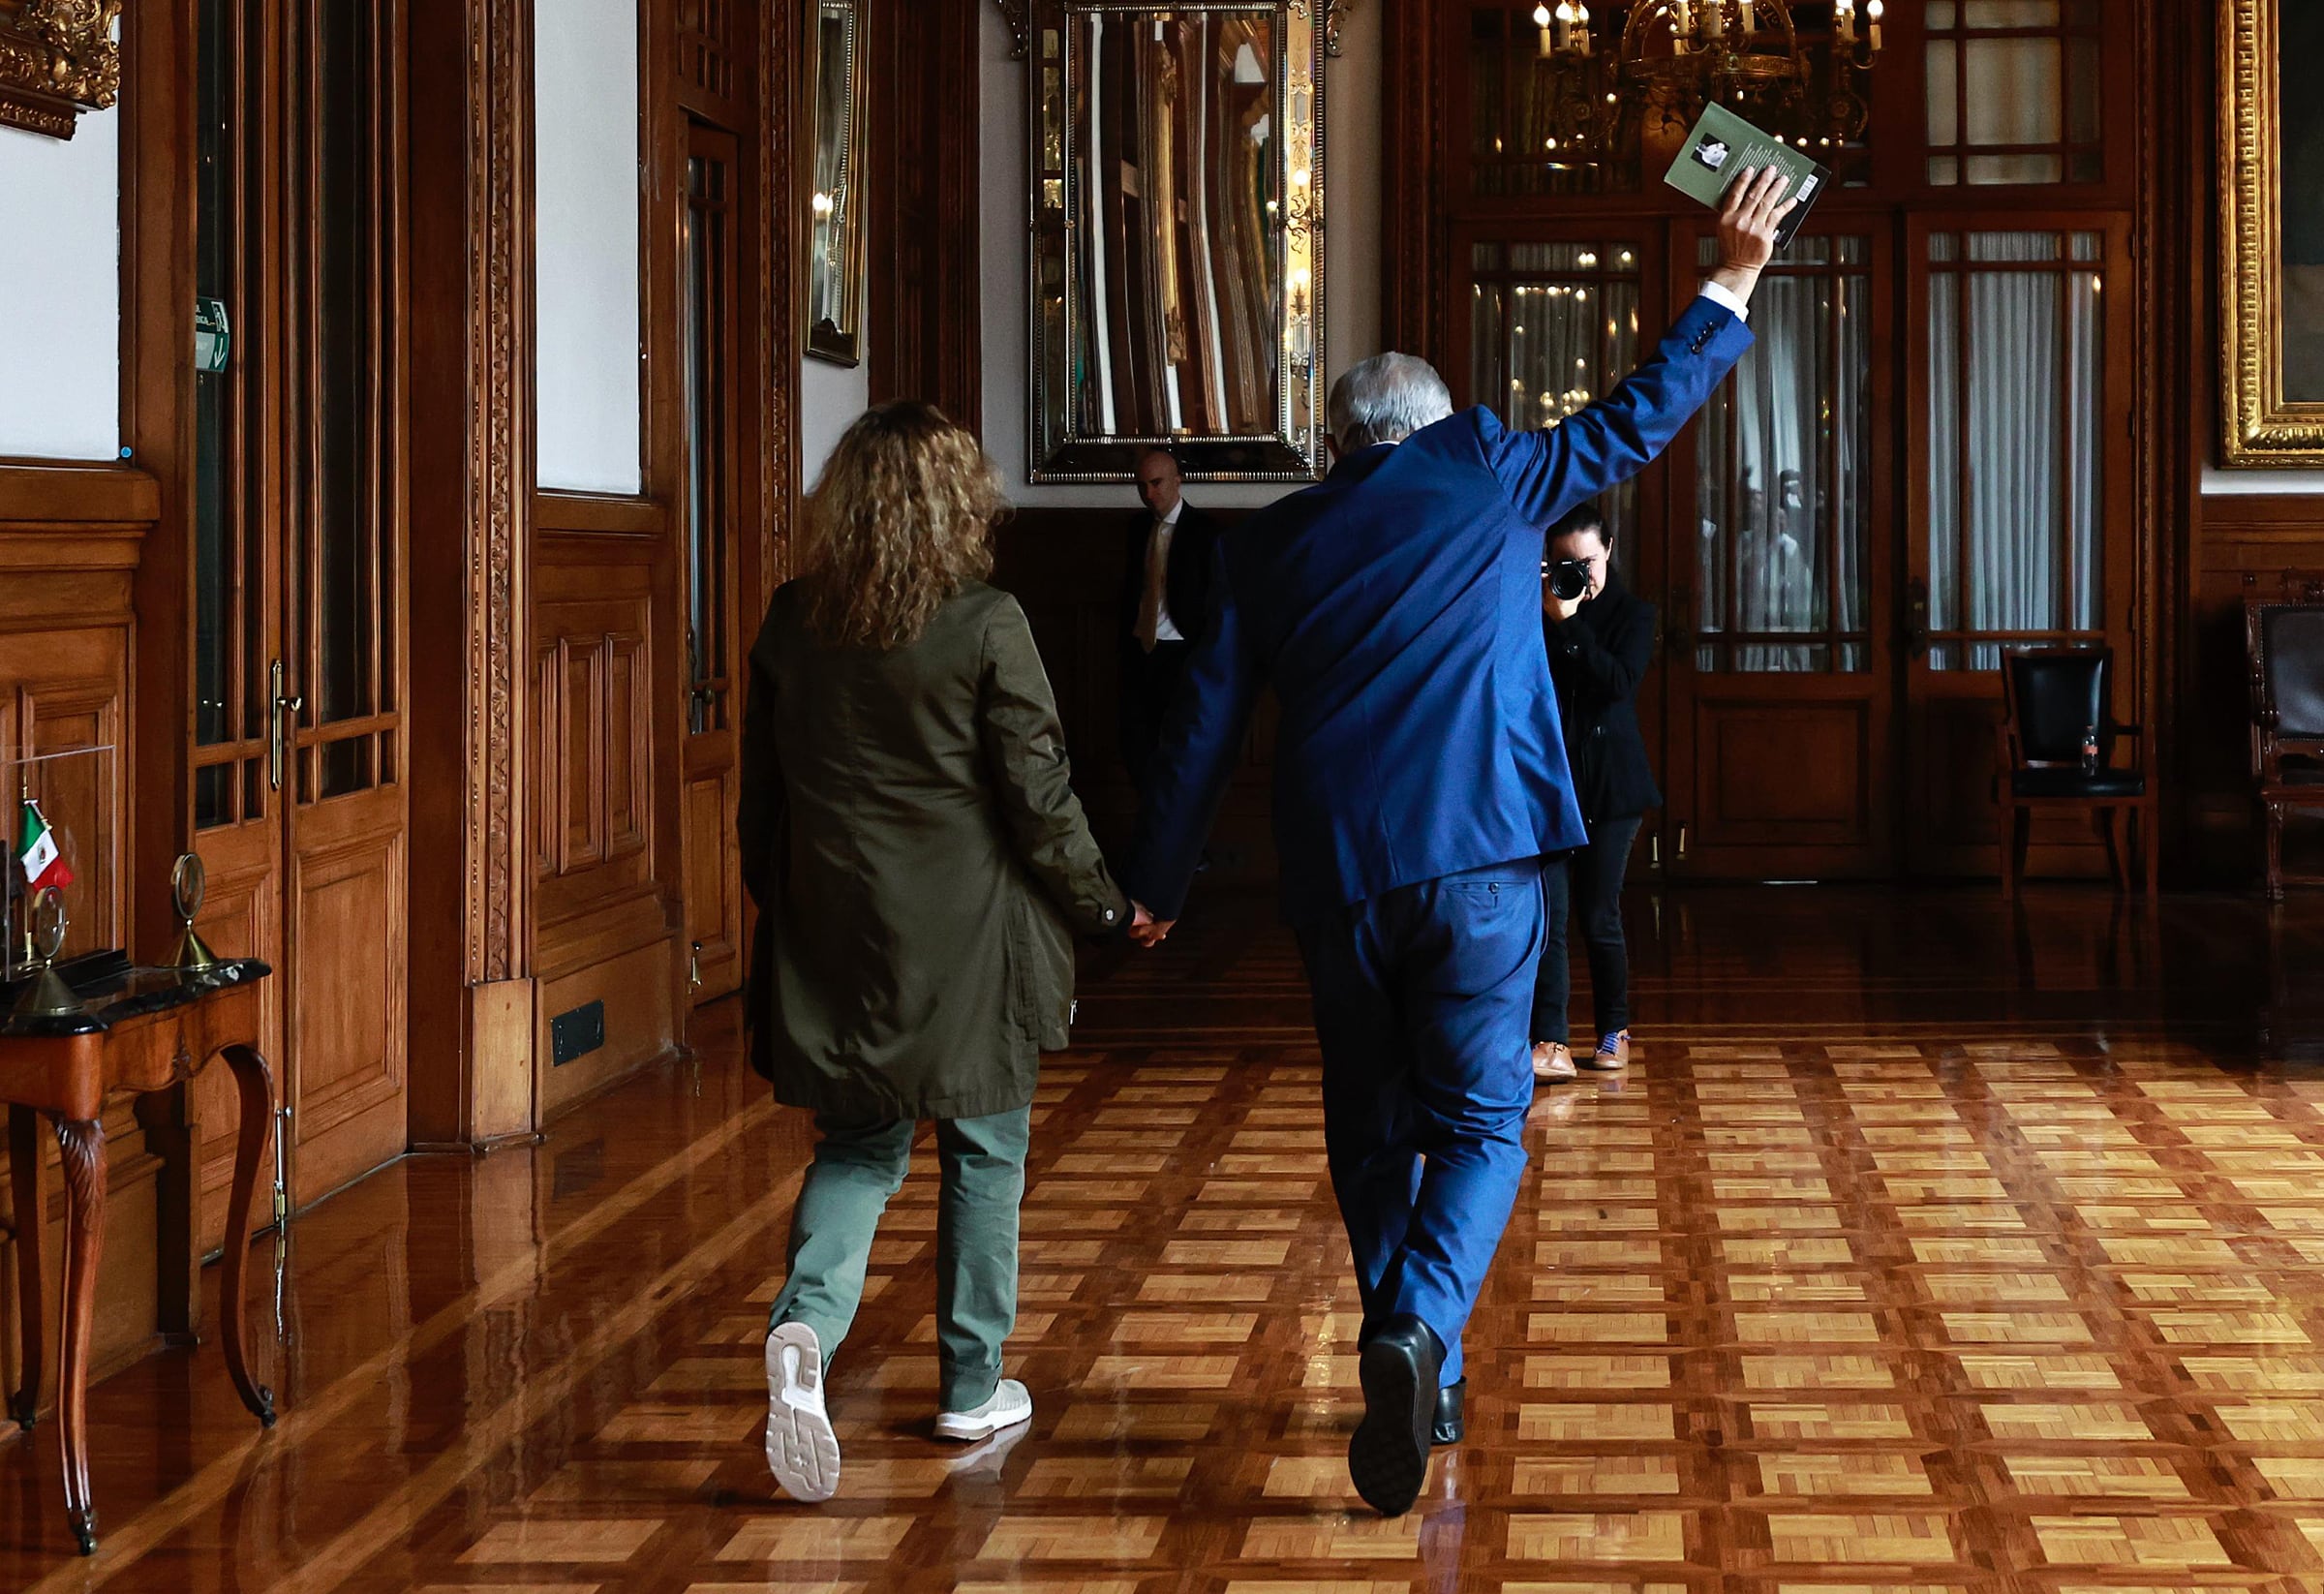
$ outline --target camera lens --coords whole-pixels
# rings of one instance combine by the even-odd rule
[[[1586,562],[1575,560],[1552,562],[1546,567],[1545,574],[1551,594],[1560,600],[1571,601],[1579,598],[1587,591],[1590,578],[1589,567]]]

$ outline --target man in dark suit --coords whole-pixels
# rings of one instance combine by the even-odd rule
[[[1136,463],[1137,484],[1146,508],[1126,527],[1124,571],[1120,591],[1120,746],[1133,784],[1143,796],[1168,707],[1177,693],[1208,608],[1217,531],[1211,518],[1184,501],[1179,464],[1169,451],[1155,447],[1143,452]]]
[[[1383,354],[1345,373],[1330,396],[1338,464],[1325,482],[1282,501],[1222,538],[1211,611],[1151,769],[1124,883],[1150,922],[1132,934],[1152,945],[1177,916],[1261,689],[1272,686],[1279,707],[1273,808],[1285,907],[1308,969],[1320,1044],[1329,1166],[1353,1252],[1362,1308],[1360,1371],[1366,1411],[1349,1445],[1350,1473],[1362,1498],[1390,1516],[1408,1510],[1421,1490],[1432,1436],[1461,1431],[1461,1338],[1527,1168],[1521,1134],[1533,1091],[1528,1016],[1547,921],[1542,862],[1585,843],[1540,628],[1544,527],[1649,464],[1714,391],[1751,343],[1743,314],[1785,212],[1780,176],[1742,173],[1720,216],[1721,264],[1647,362],[1604,399],[1547,431],[1512,433],[1486,409],[1454,414],[1443,379],[1412,355]]]

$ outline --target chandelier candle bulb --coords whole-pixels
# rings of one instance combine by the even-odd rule
[[[1869,46],[1872,52],[1876,54],[1881,50],[1882,43],[1881,19],[1883,13],[1883,0],[1868,0],[1866,13],[1869,23]]]
[[[1740,0],[1740,15],[1742,31],[1747,35],[1755,31],[1757,26],[1755,0]]]

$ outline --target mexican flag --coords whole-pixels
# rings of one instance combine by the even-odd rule
[[[72,884],[74,877],[63,858],[53,832],[35,801],[27,797],[22,803],[20,836],[17,850],[28,887],[35,891],[49,887],[63,888]]]

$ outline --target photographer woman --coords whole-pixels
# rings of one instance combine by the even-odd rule
[[[1549,925],[1532,1009],[1533,1065],[1537,1082],[1577,1078],[1577,1067],[1610,1071],[1627,1066],[1630,1047],[1626,945],[1619,902],[1627,861],[1644,812],[1661,804],[1635,712],[1635,695],[1651,658],[1655,628],[1654,607],[1624,589],[1611,567],[1611,544],[1597,507],[1585,505],[1569,513],[1549,534],[1544,595],[1544,634],[1576,796],[1588,830],[1589,843],[1546,869]],[[1571,972],[1566,941],[1568,922],[1577,920],[1590,966],[1595,1049],[1578,1059],[1567,1041]]]

